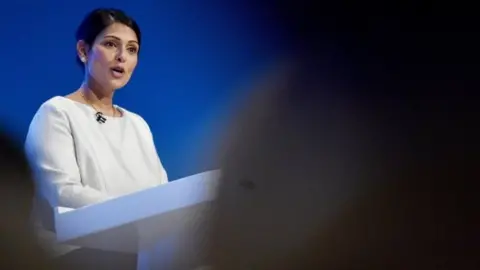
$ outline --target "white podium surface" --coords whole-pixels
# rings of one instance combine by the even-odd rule
[[[58,241],[65,244],[98,249],[139,254],[138,269],[144,270],[159,269],[194,269],[204,264],[202,250],[202,246],[205,242],[203,238],[206,234],[205,218],[210,205],[216,196],[216,186],[221,172],[219,170],[205,172],[177,180],[157,187],[144,190],[97,204],[73,210],[58,207],[55,212],[55,226]]]

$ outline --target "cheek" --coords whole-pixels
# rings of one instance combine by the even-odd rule
[[[91,59],[92,63],[95,67],[108,66],[108,63],[111,63],[112,53],[105,50],[98,49],[94,51],[93,51],[91,55]]]
[[[103,77],[103,75],[99,75],[104,73],[109,67],[109,62],[110,64],[109,57],[109,53],[101,50],[95,50],[90,54],[89,61],[89,71],[92,76],[97,79],[101,79],[100,78],[96,78],[98,74],[98,76]]]
[[[129,62],[129,70],[131,74],[135,69],[137,65],[137,59],[135,59],[137,58],[133,59],[130,61]]]

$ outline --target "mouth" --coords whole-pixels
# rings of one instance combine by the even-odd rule
[[[111,68],[111,69],[114,76],[115,77],[120,78],[118,77],[122,77],[125,72],[125,69],[122,67],[115,67]]]

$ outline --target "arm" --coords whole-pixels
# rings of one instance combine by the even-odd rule
[[[158,162],[159,172],[161,176],[160,177],[159,184],[164,184],[168,183],[168,176],[165,169],[162,164],[160,160],[160,158],[158,158]],[[158,157],[158,154],[157,155]]]
[[[148,140],[150,140],[150,144],[152,147],[157,160],[156,161],[158,177],[158,183],[159,185],[168,183],[168,176],[166,171],[161,161],[155,146],[153,135],[150,128],[148,124],[142,117],[138,116],[137,116],[144,126],[148,135]]]
[[[39,110],[32,121],[28,133],[25,146],[26,153],[29,159],[36,176],[41,193],[48,201],[52,207],[62,206],[64,207],[77,208],[107,200],[108,196],[95,189],[82,184],[80,172],[77,163],[75,153],[74,142],[67,117],[54,106],[50,104],[44,104]]]
[[[161,161],[156,149],[154,141],[153,136],[150,129],[147,123],[147,126],[149,129],[151,141],[152,146],[157,158],[157,162],[156,160],[159,177],[159,181],[158,184],[164,184],[168,183],[168,178],[167,173]]]

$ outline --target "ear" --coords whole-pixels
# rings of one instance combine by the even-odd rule
[[[77,47],[76,45],[77,50],[77,54],[80,60],[84,63],[86,63],[88,59],[88,55],[89,47],[87,43],[85,41],[81,40],[77,42]]]

